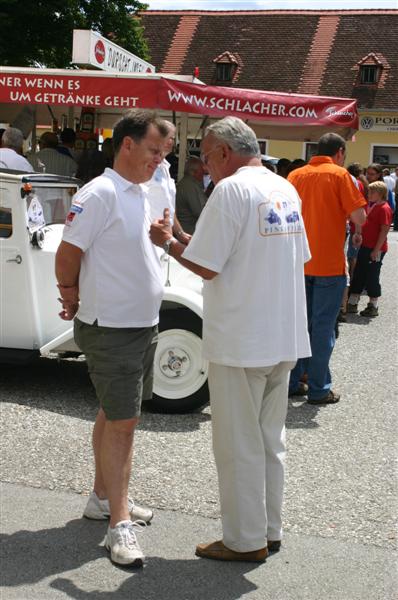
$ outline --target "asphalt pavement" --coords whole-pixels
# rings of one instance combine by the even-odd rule
[[[195,544],[220,538],[220,530],[216,474],[211,451],[210,408],[190,415],[160,415],[144,412],[137,432],[131,492],[136,502],[155,508],[155,519],[138,537],[148,559],[143,570],[121,569],[112,565],[102,544],[107,524],[80,518],[91,487],[93,474],[90,435],[97,404],[82,361],[42,360],[33,366],[14,368],[0,366],[1,425],[0,436],[2,497],[1,502],[0,600],[22,600],[70,598],[98,600],[135,600],[244,599],[253,600],[398,600],[397,542],[398,440],[396,413],[398,337],[397,300],[398,233],[390,233],[390,248],[382,269],[383,298],[380,302],[380,317],[371,320],[352,314],[341,327],[332,362],[334,388],[343,395],[338,405],[316,408],[299,399],[290,400],[287,423],[288,453],[284,517],[285,537],[282,551],[262,565],[220,563],[194,557]]]

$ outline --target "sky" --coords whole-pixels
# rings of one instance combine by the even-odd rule
[[[316,10],[325,9],[363,9],[398,8],[398,0],[268,0],[252,1],[230,0],[188,0],[142,0],[149,5],[149,9],[170,10],[199,10],[250,10],[291,9],[299,10],[306,9],[312,9]]]

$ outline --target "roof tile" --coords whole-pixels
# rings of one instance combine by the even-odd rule
[[[328,58],[333,45],[334,40],[340,20],[340,16],[321,16],[319,19],[317,29],[313,38],[311,46],[304,66],[302,75],[298,89],[298,93],[309,94],[318,94],[322,83],[323,75],[326,69]]]
[[[180,72],[184,59],[189,49],[190,44],[200,20],[200,16],[189,16],[185,15],[181,17],[162,67],[162,72],[169,73]]]
[[[290,11],[148,11],[140,13],[152,56],[151,60],[158,70],[163,69],[168,64],[165,60],[172,47],[177,48],[178,37],[182,38],[182,46],[173,52],[175,72],[182,74],[192,73],[196,66],[200,68],[199,78],[210,85],[215,83],[216,66],[213,61],[218,56],[226,52],[239,56],[241,63],[239,77],[234,79],[231,85],[246,88],[296,93],[314,93],[325,95],[357,98],[360,107],[377,107],[393,110],[397,110],[398,85],[398,9],[374,10]],[[357,70],[359,61],[371,53],[384,60],[382,78],[378,87],[358,85]],[[195,30],[186,30],[185,39],[181,32],[176,33],[181,20],[187,17],[197,19]]]

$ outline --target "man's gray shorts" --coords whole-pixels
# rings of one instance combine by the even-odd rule
[[[153,373],[153,364],[157,341],[158,326],[139,328],[114,328],[98,326],[97,322],[91,325],[83,322],[76,318],[74,322],[74,335],[76,343],[85,355],[90,377],[95,388],[97,397],[105,413],[107,419],[112,420],[128,419],[140,416],[142,399],[147,400],[152,397]]]

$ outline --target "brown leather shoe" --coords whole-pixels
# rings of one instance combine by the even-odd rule
[[[340,398],[340,394],[337,394],[331,390],[329,390],[328,394],[325,396],[321,398],[317,399],[309,399],[308,398],[307,403],[311,405],[319,405],[334,404],[339,402]]]
[[[297,389],[293,391],[289,391],[289,399],[290,397],[299,396],[305,396],[308,394],[308,390],[309,388],[307,383],[300,381],[299,381]]]
[[[268,541],[267,544],[268,553],[274,553],[279,552],[281,546],[281,542],[280,540],[276,540],[274,541]]]
[[[212,559],[216,560],[229,561],[263,562],[265,561],[268,555],[268,549],[265,547],[258,550],[247,552],[236,552],[226,547],[221,540],[207,544],[199,544],[196,548],[195,554],[200,557]]]

